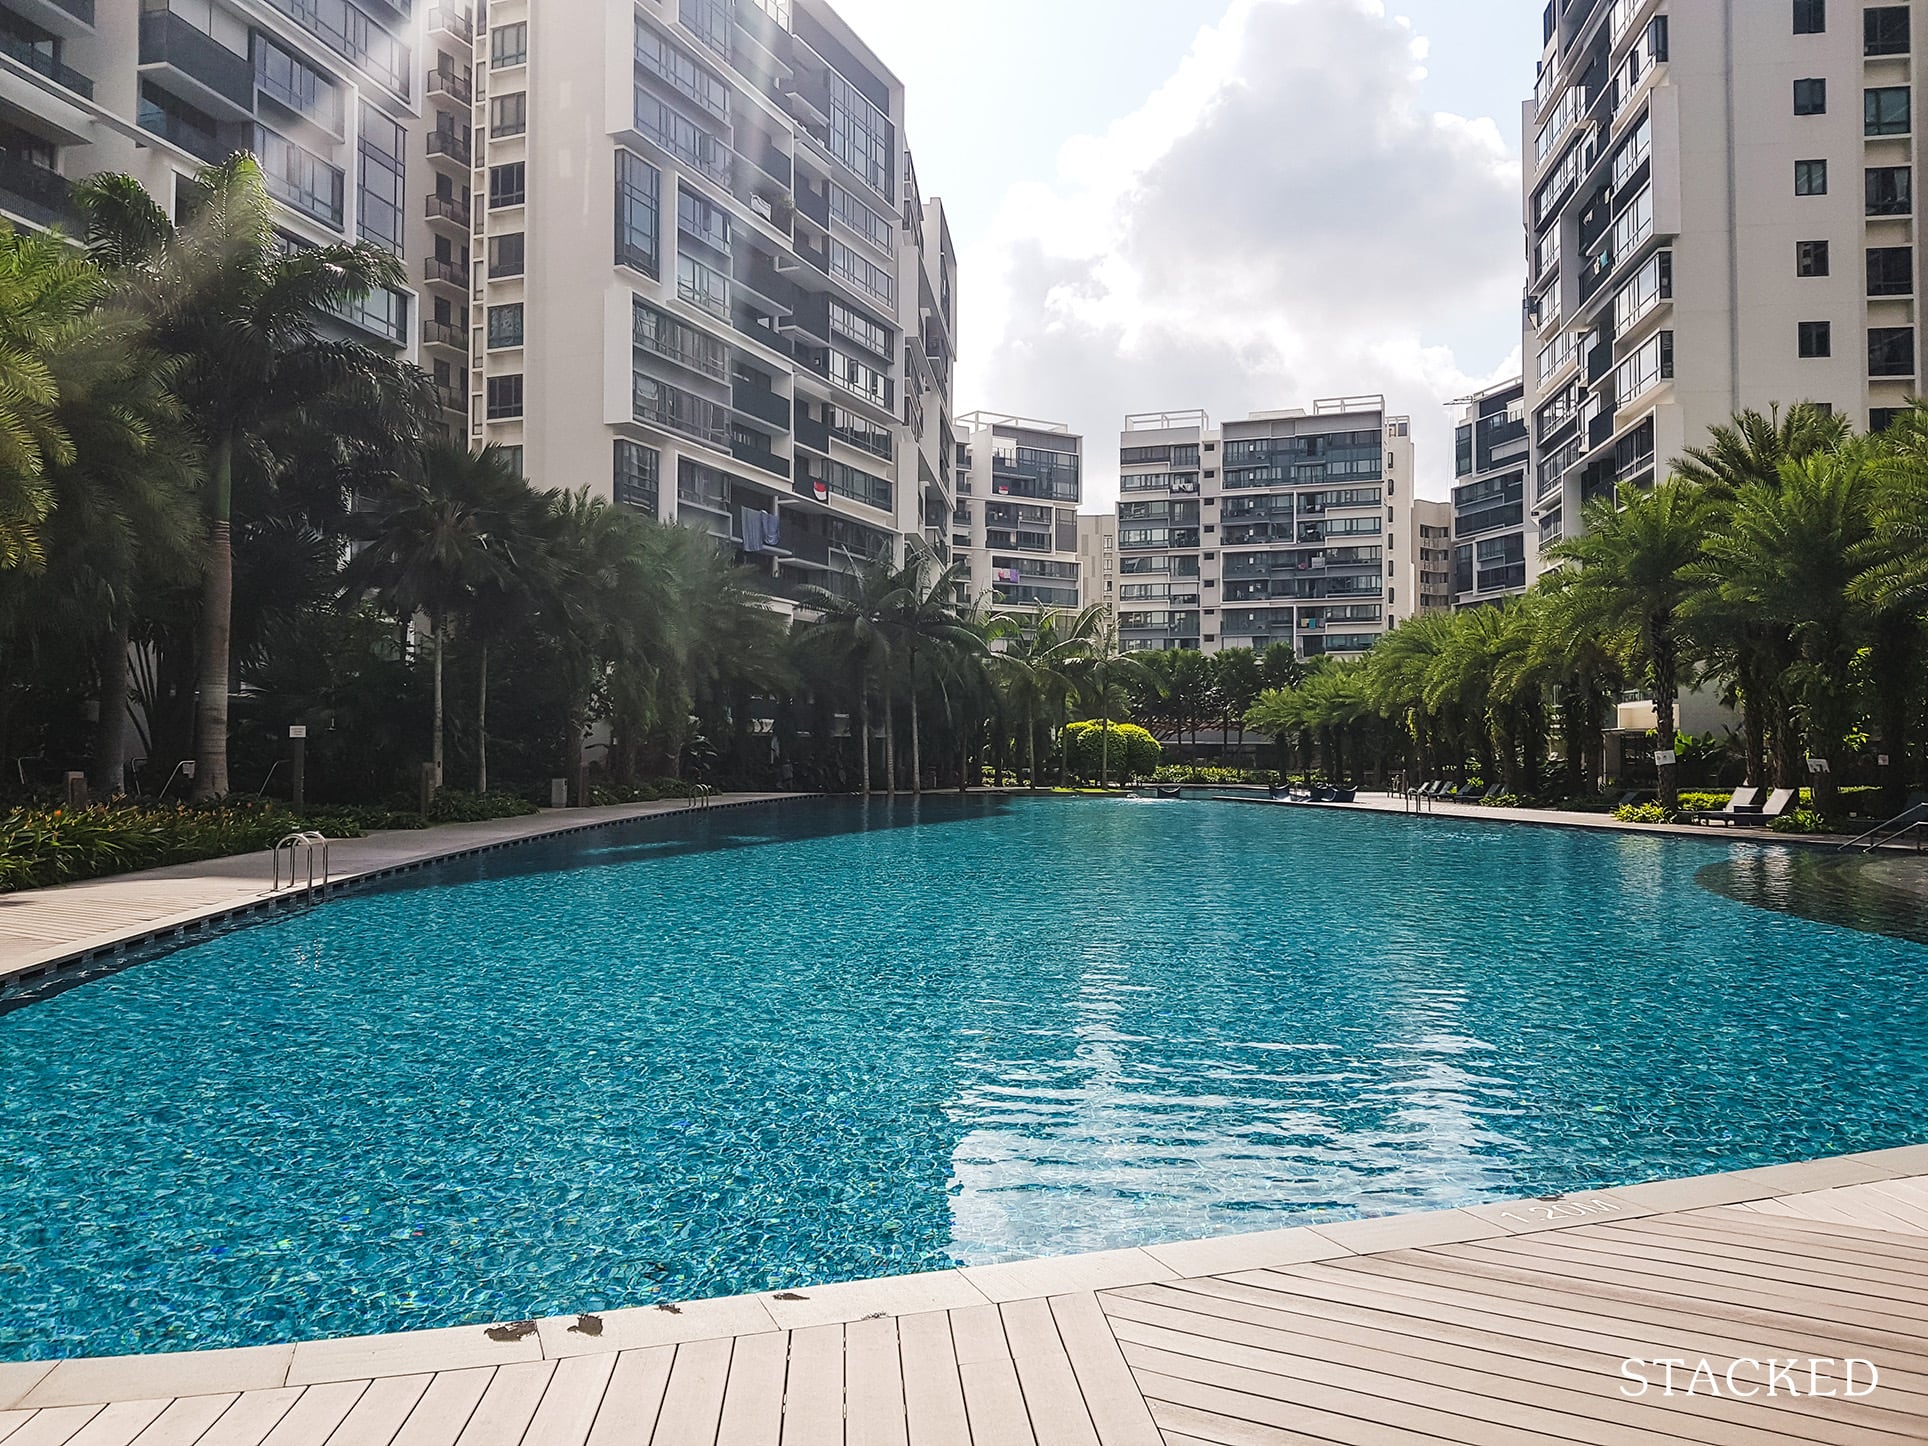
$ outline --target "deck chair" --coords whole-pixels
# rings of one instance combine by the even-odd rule
[[[1742,814],[1743,820],[1770,822],[1783,816],[1796,804],[1799,790],[1793,789],[1776,789],[1770,793],[1765,803],[1757,810],[1748,810]]]
[[[1742,787],[1735,789],[1726,804],[1718,810],[1700,810],[1691,814],[1687,821],[1695,823],[1719,823],[1730,825],[1738,819],[1745,820],[1758,816],[1761,790],[1757,788]]]

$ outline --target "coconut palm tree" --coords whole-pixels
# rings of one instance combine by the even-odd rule
[[[176,388],[203,453],[208,531],[198,646],[195,797],[220,796],[228,791],[228,733],[233,591],[233,503],[236,466],[259,461],[274,425],[304,414],[329,394],[353,388],[380,397],[394,373],[365,346],[324,337],[322,322],[380,287],[403,284],[401,265],[391,253],[370,243],[291,248],[280,235],[259,164],[239,153],[198,173],[191,218],[179,227],[130,176],[96,176],[75,189],[90,245],[115,280],[118,297],[146,321],[151,346],[180,365]]]
[[[1025,730],[1026,770],[1032,790],[1040,788],[1036,755],[1036,738],[1040,714],[1054,714],[1060,734],[1067,720],[1068,701],[1077,693],[1079,664],[1086,657],[1102,625],[1103,607],[1094,605],[1074,614],[1041,607],[1028,617],[1008,616],[996,660],[1005,672]],[[1060,756],[1061,787],[1065,760]]]
[[[1616,499],[1596,498],[1585,507],[1583,534],[1559,542],[1549,553],[1553,561],[1573,563],[1580,570],[1567,586],[1575,617],[1601,635],[1615,639],[1632,666],[1650,688],[1656,708],[1658,753],[1669,760],[1675,749],[1678,691],[1689,648],[1680,617],[1696,584],[1690,569],[1701,558],[1711,500],[1700,486],[1670,480],[1647,492],[1623,484]],[[1657,770],[1661,806],[1670,811],[1678,807],[1677,765],[1663,760]]]
[[[799,602],[815,614],[800,630],[808,646],[817,646],[847,662],[856,678],[861,793],[868,797],[872,792],[870,705],[874,682],[890,656],[893,637],[887,619],[901,585],[897,570],[884,562],[866,561],[854,572],[855,586],[848,594],[813,585],[799,589]]]
[[[932,558],[920,549],[914,549],[896,578],[898,585],[885,611],[885,627],[905,660],[911,748],[911,791],[913,796],[922,795],[922,735],[919,699],[920,659],[946,651],[970,651],[982,648],[985,639],[961,618],[954,599],[967,572],[963,563],[937,569]]]
[[[1106,616],[1099,624],[1100,630],[1089,648],[1075,663],[1078,691],[1088,716],[1100,718],[1100,788],[1109,788],[1110,724],[1128,711],[1132,687],[1144,687],[1151,679],[1151,673],[1140,660],[1118,651],[1114,627]]]

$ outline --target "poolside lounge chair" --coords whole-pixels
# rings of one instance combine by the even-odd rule
[[[1504,783],[1495,783],[1485,791],[1481,798],[1481,802],[1498,798],[1504,795],[1505,791]]]
[[[1477,801],[1481,793],[1481,787],[1477,784],[1469,782],[1450,792],[1444,796],[1455,800],[1470,802]]]
[[[1742,810],[1739,818],[1744,822],[1770,822],[1783,816],[1793,807],[1798,797],[1798,789],[1776,789],[1771,792],[1766,801],[1758,810]]]
[[[1738,820],[1746,820],[1758,815],[1760,788],[1741,787],[1734,790],[1727,803],[1717,810],[1700,810],[1689,815],[1687,821],[1695,823],[1714,823],[1731,824]]]

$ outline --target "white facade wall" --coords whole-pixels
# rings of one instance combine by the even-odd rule
[[[1075,611],[1082,599],[1077,509],[1083,494],[1083,439],[1058,423],[981,411],[958,418],[960,445],[956,494],[951,520],[953,556],[968,569],[963,584],[964,599],[985,611],[1044,607]]]

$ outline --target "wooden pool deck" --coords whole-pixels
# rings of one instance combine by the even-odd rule
[[[1678,1446],[1682,1443],[1896,1446],[1928,1440],[1928,1145],[1563,1197],[1385,1218],[508,1325],[149,1357],[0,1364],[0,1442],[5,1446],[1241,1446],[1355,1443],[1359,1446]],[[1627,1363],[1674,1360],[1674,1394],[1664,1396],[1664,1367]]]

